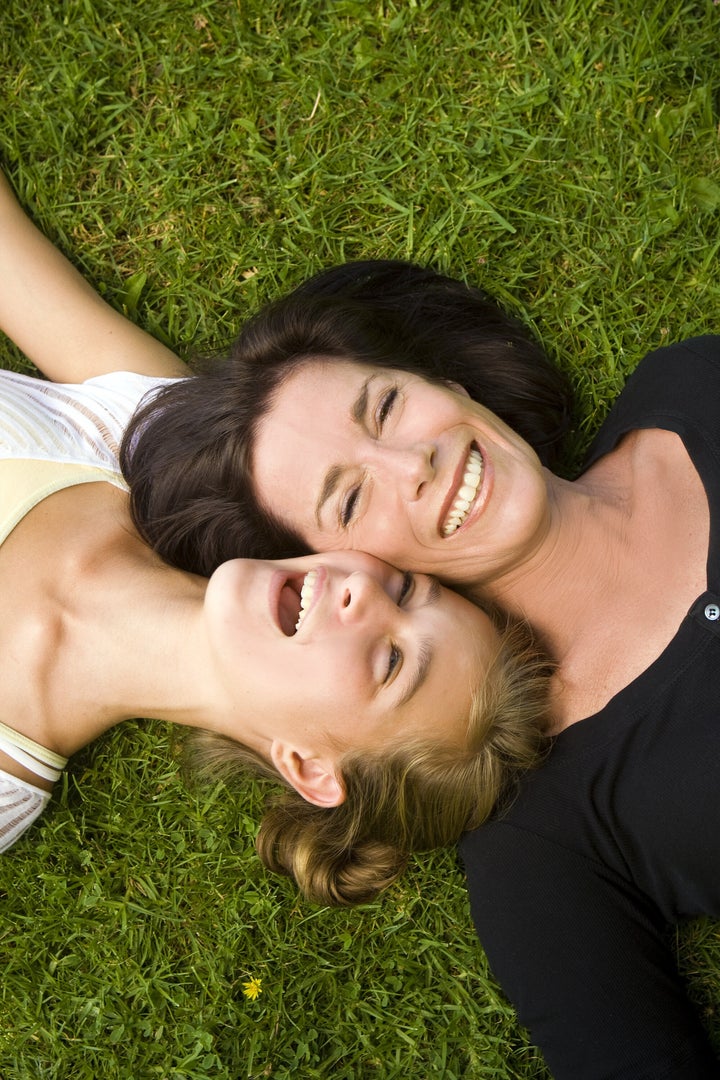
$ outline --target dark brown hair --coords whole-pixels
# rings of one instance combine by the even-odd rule
[[[309,548],[299,535],[257,504],[251,473],[253,444],[257,424],[271,407],[277,389],[291,372],[310,358],[340,359],[410,372],[435,381],[454,381],[523,436],[548,466],[553,465],[571,416],[571,394],[564,378],[529,332],[480,290],[411,263],[372,261],[348,264],[325,271],[262,311],[244,327],[226,360],[212,363],[202,375],[170,385],[134,416],[122,444],[121,465],[131,491],[131,513],[141,535],[172,565],[208,575],[222,562],[233,557],[284,557],[306,553]]]

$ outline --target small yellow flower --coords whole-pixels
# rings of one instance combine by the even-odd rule
[[[243,993],[249,1000],[256,1000],[262,992],[262,979],[260,978],[251,977],[248,981],[243,982]]]

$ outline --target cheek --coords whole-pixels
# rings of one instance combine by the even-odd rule
[[[363,523],[363,527],[354,532],[351,543],[355,549],[366,552],[392,565],[404,568],[415,546],[415,542],[406,517],[400,513],[388,515],[379,511],[374,514],[369,514]],[[419,566],[413,564],[413,569],[420,570]]]
[[[301,521],[294,517],[289,517],[286,514],[285,519],[300,535],[303,540],[312,551],[322,553],[334,551],[350,551],[354,550],[367,551],[368,549],[358,541],[354,542],[352,537],[347,533],[326,535],[318,531],[313,517],[309,525],[307,518]]]
[[[361,704],[363,686],[368,687],[369,673],[362,665],[358,644],[351,640],[351,636],[342,632],[330,635],[322,644],[316,643],[307,648],[300,648],[292,666],[292,682],[296,691],[303,696],[306,703],[317,711],[334,716],[350,711]],[[291,678],[289,669],[286,678]]]
[[[437,433],[459,426],[465,426],[477,421],[477,416],[473,409],[467,407],[470,399],[466,397],[459,398],[449,393],[431,391],[430,395],[418,408],[417,413],[418,417],[424,424],[428,431]]]
[[[346,546],[373,556],[397,568],[439,576],[446,565],[445,558],[439,558],[438,554],[418,540],[406,513],[400,509],[392,513],[382,513],[378,507],[373,513],[367,515],[360,528],[354,530]]]

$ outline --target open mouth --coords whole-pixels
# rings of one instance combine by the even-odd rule
[[[474,445],[470,448],[465,464],[460,485],[443,524],[441,530],[444,537],[448,537],[454,534],[464,523],[470,513],[482,485],[484,470],[484,461],[478,449]]]
[[[305,575],[287,579],[281,588],[279,596],[278,613],[280,626],[284,634],[289,637],[294,636],[300,628],[305,617],[311,606],[318,574],[318,569],[312,569]]]

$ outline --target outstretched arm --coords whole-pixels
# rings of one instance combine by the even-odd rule
[[[0,327],[49,379],[64,382],[77,382],[115,370],[124,370],[160,377],[184,376],[191,373],[184,363],[167,348],[105,303],[68,261],[32,223],[18,204],[5,177],[0,172]]]

